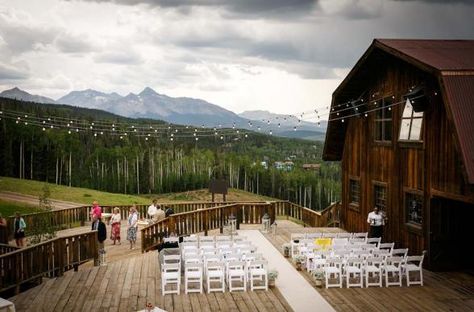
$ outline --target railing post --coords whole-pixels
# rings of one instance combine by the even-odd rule
[[[56,241],[57,243],[53,252],[57,254],[58,264],[58,276],[62,276],[64,272],[64,268],[65,264],[64,257],[67,256],[67,252],[65,249],[65,239],[61,239]]]
[[[208,230],[209,226],[208,223],[209,217],[208,219],[209,215],[208,217],[209,212],[210,211],[206,210],[204,212],[204,235],[207,236],[208,236]]]
[[[82,206],[80,212],[80,218],[81,226],[84,226],[85,224],[86,214],[87,216],[86,208],[87,210],[86,206]]]

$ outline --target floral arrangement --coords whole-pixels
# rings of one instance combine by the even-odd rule
[[[296,255],[294,258],[295,262],[298,263],[304,263],[305,259],[306,259],[304,255]]]
[[[277,279],[279,272],[275,269],[271,269],[273,270],[269,270],[268,273],[268,278],[269,280],[273,280]]]
[[[312,275],[315,280],[323,280],[324,278],[324,272],[321,270],[314,270],[313,272],[312,270]]]

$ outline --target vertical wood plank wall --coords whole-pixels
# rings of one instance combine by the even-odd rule
[[[348,119],[342,162],[342,206],[343,226],[348,232],[368,231],[367,214],[374,208],[374,182],[381,182],[387,186],[387,213],[389,221],[385,229],[384,240],[396,242],[396,245],[410,248],[410,254],[418,254],[428,248],[430,200],[434,189],[437,196],[445,196],[449,198],[459,198],[474,201],[474,186],[466,185],[458,152],[454,144],[452,123],[448,119],[437,81],[434,77],[420,71],[412,66],[397,60],[393,60],[374,74],[373,81],[369,89],[368,95],[375,94],[375,98],[394,97],[393,102],[403,101],[403,95],[407,93],[410,87],[425,84],[428,90],[432,90],[430,109],[425,112],[423,125],[424,139],[423,143],[411,144],[402,144],[398,142],[400,122],[404,104],[392,107],[392,141],[388,144],[375,143],[373,137],[374,113],[369,113],[368,117],[352,118]],[[406,224],[404,203],[406,189],[421,191],[424,197],[423,225],[420,229]],[[360,202],[358,206],[350,204],[349,178],[360,179]],[[438,96],[434,96],[434,91],[438,91]]]

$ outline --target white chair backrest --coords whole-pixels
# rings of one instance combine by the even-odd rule
[[[408,248],[402,248],[400,249],[394,249],[392,250],[392,254],[393,256],[397,256],[406,257],[408,253]]]
[[[201,249],[204,248],[213,248],[215,247],[215,243],[210,241],[203,241],[201,242],[200,242],[199,246]]]
[[[323,236],[321,237],[326,238],[337,238],[338,234],[339,233],[323,233]]]
[[[399,266],[403,264],[404,260],[404,258],[396,256],[390,256],[385,259],[385,263],[388,265],[394,265],[398,267]]]
[[[406,263],[414,264],[420,267],[422,267],[424,258],[424,254],[420,255],[422,256],[407,256],[406,259]]]
[[[346,245],[349,243],[349,239],[347,238],[338,238],[340,237],[332,239],[332,244],[334,249],[334,246],[339,245],[345,246]]]
[[[209,271],[224,271],[224,263],[220,261],[208,261],[206,265],[206,270]]]
[[[380,237],[378,238],[368,238],[367,241],[368,244],[374,244],[378,247],[381,242],[381,238]]]
[[[202,264],[198,263],[186,263],[185,266],[185,272],[196,271],[202,271]]]
[[[369,266],[371,266],[370,265],[379,267],[384,263],[384,259],[380,257],[368,257],[366,260],[366,265]]]
[[[181,253],[184,259],[185,258],[187,257],[185,256],[192,255],[198,255],[200,254],[199,249],[184,249],[184,251],[183,249]]]
[[[389,256],[391,256],[390,251],[389,249],[376,249],[372,251],[372,256],[375,258],[381,258],[382,260]]]
[[[204,254],[203,257],[204,261],[206,264],[210,262],[222,262],[222,256],[218,254],[208,255]]]
[[[199,236],[199,241],[200,243],[205,242],[214,242],[214,237],[212,236]]]
[[[197,244],[198,240],[198,237],[196,236],[187,236],[183,237],[183,242],[196,242]]]
[[[395,243],[380,243],[379,245],[379,249],[387,249],[391,252],[389,253],[392,254],[393,249],[395,245]]]
[[[180,247],[183,249],[198,249],[198,243],[196,242],[184,242],[180,244]]]
[[[352,233],[352,238],[364,238],[366,240],[368,237],[368,232],[359,232],[357,233]]]
[[[344,238],[348,239],[352,237],[352,233],[342,232],[341,233],[337,233],[337,238]]]
[[[241,259],[241,254],[235,253],[230,253],[225,256],[225,259],[227,262],[232,261],[240,261]]]
[[[179,255],[163,255],[163,263],[166,264],[180,264],[181,260],[181,256]]]
[[[305,234],[299,233],[294,233],[292,234],[291,235],[291,241],[295,241],[296,240],[298,241],[305,238]]]
[[[346,265],[351,266],[355,266],[360,267],[362,266],[364,262],[363,259],[362,259],[358,257],[349,257],[344,261],[346,261]]]
[[[354,237],[349,239],[350,244],[364,244],[366,243],[366,239],[362,237]]]
[[[249,269],[260,268],[266,268],[268,264],[269,263],[265,260],[253,260],[255,261],[251,261],[248,263],[248,267]]]
[[[233,236],[233,238],[232,238],[234,242],[238,242],[247,241],[247,237],[243,236]]]
[[[221,236],[216,236],[215,239],[216,242],[225,241],[232,241],[231,237],[226,235],[219,235]]]
[[[199,255],[192,254],[188,254],[184,256],[184,260],[185,264],[192,263],[202,263],[202,257]]]
[[[175,271],[176,272],[180,272],[181,268],[180,264],[174,263],[166,263],[161,265],[161,271],[164,272],[171,272]]]
[[[333,257],[329,257],[325,259],[327,260],[326,261],[325,266],[328,267],[337,267],[341,268],[343,264],[343,259],[341,258]]]
[[[245,261],[241,261],[237,260],[238,261],[230,261],[227,263],[227,267],[229,270],[238,269],[244,270],[246,266],[246,262]]]
[[[320,232],[316,233],[308,233],[306,234],[306,238],[309,239],[313,240],[317,238],[321,238],[322,237],[322,233]]]

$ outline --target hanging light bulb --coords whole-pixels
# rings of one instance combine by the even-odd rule
[[[170,141],[173,141],[173,137],[172,138],[171,136]]]
[[[294,128],[294,131],[297,131],[296,125]]]
[[[44,126],[42,129],[44,132],[46,130]]]
[[[196,137],[195,140],[198,141],[199,139],[200,138]]]
[[[68,134],[71,134],[71,131],[69,129]]]
[[[344,119],[342,119],[342,123],[344,123]]]
[[[245,138],[248,138],[248,136],[249,135],[245,134]]]
[[[225,137],[221,136],[220,139],[223,140],[224,138]]]
[[[145,140],[148,141],[148,137],[145,137]]]

